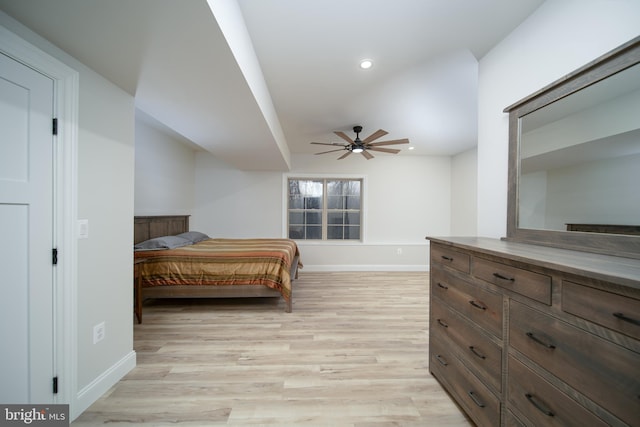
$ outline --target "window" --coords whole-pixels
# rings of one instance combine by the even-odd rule
[[[288,178],[288,235],[290,239],[311,240],[361,240],[361,224],[362,214],[361,207],[362,179],[332,179],[314,178],[306,179]]]

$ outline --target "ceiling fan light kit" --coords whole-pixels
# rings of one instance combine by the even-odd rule
[[[340,148],[314,154],[324,154],[332,152],[347,150],[348,151],[337,159],[339,160],[343,159],[352,153],[360,153],[368,160],[375,157],[368,151],[378,151],[392,154],[396,154],[402,150],[380,147],[386,145],[406,144],[410,141],[406,138],[386,141],[372,142],[389,133],[380,129],[363,140],[360,139],[359,135],[362,130],[362,126],[354,126],[353,130],[356,134],[356,138],[353,140],[342,131],[334,131],[336,135],[345,140],[348,144],[334,143],[329,143],[311,142],[311,144],[342,147]]]

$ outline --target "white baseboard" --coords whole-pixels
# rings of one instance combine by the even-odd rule
[[[426,264],[412,265],[335,265],[312,265],[304,264],[304,267],[300,271],[301,275],[305,272],[336,272],[359,271],[384,271],[395,272],[393,271],[402,272],[426,272],[430,270]]]
[[[72,420],[76,418],[103,395],[121,379],[136,366],[136,351],[132,351],[78,392],[74,403],[71,418]]]

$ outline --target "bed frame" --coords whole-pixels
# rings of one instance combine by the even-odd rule
[[[140,294],[136,304],[136,314],[140,323],[141,321],[142,300],[149,298],[233,298],[256,297],[282,297],[280,292],[265,286],[251,285],[176,285],[172,286],[141,287]],[[134,216],[134,244],[153,238],[169,235],[175,235],[189,231],[189,215],[168,215],[164,216]],[[290,273],[291,280],[298,278],[298,257],[296,256],[292,262]],[[291,296],[284,306],[287,313],[292,312],[293,286],[292,282]]]

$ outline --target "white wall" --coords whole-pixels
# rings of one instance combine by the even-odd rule
[[[522,24],[480,60],[479,71],[478,180],[478,235],[502,238],[506,233],[508,146],[508,118],[503,109],[636,36],[640,33],[640,3],[636,0],[548,0]]]
[[[6,15],[0,12],[0,24],[46,53],[79,72],[78,154],[77,217],[89,220],[89,239],[78,240],[76,273],[77,277],[77,289],[70,290],[77,302],[76,307],[57,307],[61,310],[75,310],[77,314],[77,341],[69,343],[65,356],[76,358],[75,372],[70,375],[76,380],[74,385],[64,384],[60,385],[74,394],[69,399],[72,417],[76,416],[113,385],[136,364],[133,350],[132,279],[133,193],[134,149],[134,99],[130,96],[79,62]],[[105,338],[97,344],[93,344],[93,325],[105,322]],[[75,351],[75,356],[68,352]]]
[[[365,207],[364,228],[364,241],[331,243],[299,242],[306,270],[426,270],[428,247],[425,236],[450,235],[451,219],[451,161],[450,157],[394,156],[381,155],[369,161],[357,155],[338,161],[330,156],[294,155],[292,170],[286,174],[275,172],[245,172],[226,165],[207,153],[197,153],[195,208],[191,224],[193,228],[216,236],[239,237],[286,237],[284,185],[288,176],[311,176],[363,177],[365,185],[363,201]]]
[[[213,237],[235,237],[239,238],[262,237],[282,237],[281,203],[282,197],[281,191],[282,172],[254,172],[242,171],[219,160],[209,153],[197,153],[196,160],[195,208],[190,223],[191,229],[204,232]]]
[[[77,66],[80,70],[80,94],[78,164],[78,218],[89,220],[89,239],[78,240],[78,393],[101,394],[105,391],[93,393],[91,388],[95,386],[99,390],[112,385],[108,381],[104,384],[92,384],[133,352],[132,309],[132,263],[134,155],[134,99],[98,75],[83,67]],[[93,345],[93,326],[105,322],[105,339],[97,344]],[[93,403],[90,398],[85,404]]]
[[[640,180],[640,154],[636,154],[582,164],[548,171],[546,194],[546,210],[543,217],[545,229],[566,230],[566,223],[578,223],[636,225],[640,218],[640,195],[637,187]]]
[[[179,136],[173,135],[161,128],[160,123],[154,123],[151,118],[139,111],[136,113],[135,130],[135,215],[187,215],[192,213],[194,202],[195,164],[195,150],[186,144]]]
[[[451,186],[451,235],[460,236],[475,236],[477,233],[477,161],[477,148],[473,148],[452,157]]]

